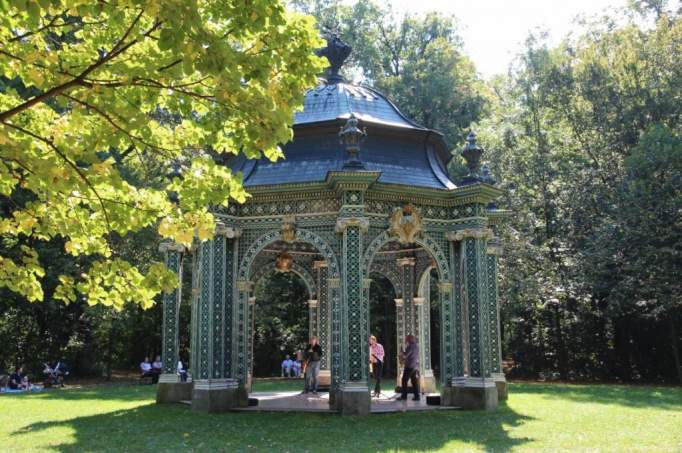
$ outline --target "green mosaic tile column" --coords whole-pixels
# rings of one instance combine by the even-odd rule
[[[338,220],[337,229],[343,236],[342,245],[343,262],[342,287],[344,313],[342,327],[345,332],[343,340],[346,347],[342,348],[347,354],[344,358],[347,364],[346,373],[343,377],[346,383],[366,384],[368,376],[368,348],[367,303],[363,299],[361,264],[362,248],[362,236],[366,219],[349,218]]]
[[[498,297],[497,272],[497,264],[498,256],[503,252],[498,238],[492,238],[488,243],[486,251],[487,280],[488,313],[489,319],[489,351],[488,353],[491,375],[495,381],[498,391],[498,396],[501,400],[507,398],[507,388],[506,379],[502,369],[501,337],[500,336],[500,319]]]
[[[219,225],[212,240],[199,243],[196,247],[195,283],[196,299],[193,315],[192,374],[194,384],[192,400],[192,407],[197,410],[214,411],[226,410],[235,405],[232,393],[237,389],[237,382],[234,378],[231,365],[232,359],[232,325],[234,293],[235,257],[238,233],[233,229]]]
[[[315,261],[312,266],[316,272],[317,290],[317,298],[319,306],[319,341],[324,353],[321,362],[321,376],[323,371],[329,372],[330,368],[331,346],[331,306],[329,297],[328,276],[328,263],[325,261]]]
[[[317,337],[319,341],[320,336],[319,331],[319,305],[318,300],[314,299],[308,300],[309,324],[308,338]],[[328,351],[323,350],[325,356]]]
[[[367,233],[370,225],[369,219],[364,216],[364,194],[368,187],[379,178],[380,172],[362,171],[329,172],[327,180],[340,196],[341,204],[335,229],[341,243],[340,306],[340,345],[335,344],[332,338],[333,348],[340,346],[340,376],[335,376],[334,356],[332,366],[332,381],[339,379],[339,384],[334,386],[330,402],[334,408],[347,415],[365,415],[370,413],[371,401],[367,384],[369,347],[368,342],[369,329],[368,322],[368,301],[364,300],[368,292],[363,289],[363,253],[364,237]]]
[[[177,288],[173,291],[163,295],[162,347],[161,351],[163,367],[163,372],[160,378],[160,382],[179,382],[179,377],[176,372],[176,368],[179,357],[178,354],[179,310],[182,297],[182,260],[185,249],[183,246],[166,242],[160,244],[159,250],[165,255],[165,264],[169,269],[177,274],[179,283]]]
[[[492,231],[483,227],[452,232],[448,239],[459,242],[460,254],[461,288],[463,315],[465,329],[463,333],[465,360],[464,375],[453,377],[453,387],[445,391],[447,403],[467,408],[493,409],[497,407],[498,394],[494,380],[492,379],[489,359],[490,343],[487,266],[486,257],[487,240],[492,237]]]

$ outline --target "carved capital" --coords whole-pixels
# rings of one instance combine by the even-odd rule
[[[308,304],[309,308],[317,308],[319,304],[318,305],[318,300],[314,299],[310,299],[309,301],[308,299]]]
[[[295,215],[285,215],[282,219],[282,224],[280,230],[282,240],[289,243],[296,241],[296,220]]]
[[[164,241],[159,244],[159,252],[165,253],[168,252],[172,251],[176,252],[181,253],[186,251],[186,247],[180,244],[168,241]]]
[[[236,289],[239,291],[249,291],[251,290],[253,286],[253,282],[245,280],[239,280],[235,282]]]
[[[467,238],[482,239],[488,240],[493,238],[494,234],[492,230],[488,228],[474,228],[472,229],[466,229],[446,232],[446,238],[451,241],[460,241]]]
[[[401,298],[396,298],[394,300],[396,307],[403,307],[404,303],[404,300]]]
[[[313,261],[313,268],[315,269],[328,267],[328,265],[327,261],[323,260]]]
[[[340,288],[340,279],[338,278],[329,278],[328,280],[328,284],[329,288]]]
[[[416,262],[415,258],[411,257],[407,257],[403,258],[398,258],[396,261],[398,266],[402,267],[403,266],[415,266]]]
[[[416,306],[421,306],[424,304],[425,298],[421,297],[414,297],[413,300],[413,304]]]
[[[370,223],[368,218],[361,217],[350,217],[346,218],[341,218],[337,220],[336,225],[336,233],[344,233],[345,229],[352,226],[358,226],[363,233],[368,231]]]
[[[451,293],[453,288],[453,287],[452,283],[443,281],[442,282],[438,282],[437,285],[440,291],[444,293]]]
[[[489,255],[493,255],[498,256],[503,254],[503,250],[502,246],[498,245],[488,245],[486,249],[486,254]]]
[[[248,302],[249,305],[255,305],[256,303],[256,297],[249,297]]]
[[[362,287],[365,289],[369,288],[371,284],[372,280],[373,279],[365,278],[362,281]]]
[[[229,227],[223,224],[218,223],[215,230],[215,234],[224,236],[229,239],[237,238],[241,236],[242,230],[238,228],[233,227]]]

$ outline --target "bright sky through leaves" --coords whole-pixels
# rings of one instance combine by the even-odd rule
[[[551,42],[556,43],[565,35],[576,28],[573,23],[575,16],[597,17],[606,8],[620,8],[626,6],[627,0],[485,0],[473,1],[451,0],[391,0],[395,9],[402,12],[421,13],[432,11],[455,15],[460,24],[460,33],[464,42],[464,49],[474,62],[478,71],[486,78],[506,71],[510,62],[519,51],[530,30],[539,29],[550,31]]]

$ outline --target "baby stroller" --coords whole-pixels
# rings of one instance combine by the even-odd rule
[[[44,364],[45,366],[43,373],[45,376],[44,383],[45,387],[50,387],[55,386],[64,387],[64,382],[66,377],[69,373],[67,368],[65,364],[61,362],[57,362],[57,363],[53,368],[47,363]]]

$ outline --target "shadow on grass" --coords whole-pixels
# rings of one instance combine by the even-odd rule
[[[557,399],[570,400],[582,403],[594,403],[636,408],[649,408],[678,411],[682,409],[682,387],[644,386],[601,384],[565,384],[520,383],[516,384],[510,384],[509,391],[514,394],[535,394],[547,399]]]
[[[251,451],[255,449],[269,451],[350,451],[357,452],[407,450],[426,450],[462,448],[467,449],[480,448],[497,451],[505,451],[533,439],[510,438],[508,430],[531,419],[515,412],[503,403],[497,412],[442,411],[384,414],[365,417],[346,417],[328,414],[257,413],[236,413],[210,414],[193,412],[188,406],[176,404],[168,405],[148,404],[131,409],[74,418],[67,420],[32,423],[12,433],[19,442],[34,445],[27,437],[43,431],[60,432],[58,428],[68,428],[69,434],[62,443],[49,446],[54,450],[64,452],[127,450],[142,451],[162,451],[184,449],[204,451]]]

